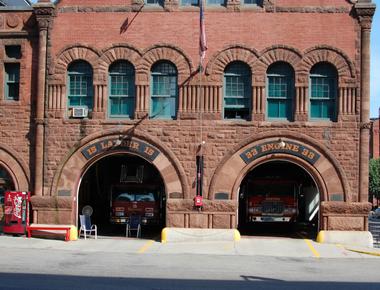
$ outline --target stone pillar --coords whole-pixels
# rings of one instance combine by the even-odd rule
[[[369,1],[363,0],[355,4],[355,9],[361,29],[361,40],[360,38],[361,48],[360,87],[361,88],[360,97],[360,120],[361,124],[360,129],[360,140],[359,171],[359,193],[358,202],[368,202],[368,188],[369,144],[370,122],[369,118],[370,98],[370,37],[372,18],[375,11],[375,5]]]
[[[38,69],[36,98],[37,98],[36,102],[35,137],[35,152],[34,175],[34,195],[43,195],[43,184],[44,146],[44,137],[45,115],[45,95],[46,73],[48,30],[54,10],[54,5],[47,1],[40,1],[33,6],[36,19],[38,23],[39,33],[38,60]]]
[[[226,4],[227,10],[232,11],[240,11],[240,5],[241,1],[239,0],[227,0]]]

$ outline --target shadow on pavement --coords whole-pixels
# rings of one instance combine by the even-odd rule
[[[241,276],[241,281],[221,280],[158,279],[146,278],[95,277],[81,276],[57,275],[29,274],[23,273],[12,274],[4,273],[0,273],[0,289],[26,289],[31,290],[36,289],[40,290],[51,289],[61,290],[66,289],[74,290],[83,289],[105,290],[112,289],[167,290],[199,290],[204,289],[208,290],[241,289],[262,289],[277,290],[286,289],[293,290],[302,289],[315,290],[313,289],[355,290],[376,290],[380,288],[380,283],[356,282],[330,282],[312,281],[292,282],[253,276]]]

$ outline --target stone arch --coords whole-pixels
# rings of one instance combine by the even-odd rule
[[[180,83],[191,75],[194,70],[193,64],[190,59],[183,50],[175,46],[168,44],[158,44],[153,46],[146,49],[143,53],[141,61],[136,68],[136,72],[141,75],[141,79],[142,79],[147,83],[149,82],[150,70],[153,64],[160,60],[167,60],[172,62],[176,66],[178,73],[178,79]]]
[[[30,178],[28,173],[26,164],[20,156],[12,149],[4,145],[0,145],[0,165],[8,172],[11,177],[15,187],[15,190],[22,191],[26,191],[30,190]]]
[[[240,61],[246,63],[250,67],[252,74],[256,69],[254,64],[258,57],[258,54],[256,50],[247,47],[243,45],[232,45],[226,47],[212,56],[211,59],[207,65],[206,70],[206,74],[216,78],[220,81],[222,81],[222,77],[225,69],[228,64],[234,61]]]
[[[261,53],[260,51],[260,56],[256,63],[255,63],[257,75],[257,80],[255,81],[261,82],[265,82],[265,77],[268,67],[272,64],[276,62],[285,62],[289,64],[293,69],[296,73],[298,65],[302,58],[302,54],[296,49],[289,46],[281,45],[277,45],[264,49]]]
[[[125,60],[129,62],[133,65],[135,69],[140,60],[142,53],[136,48],[130,45],[124,44],[117,44],[105,49],[100,57],[98,67],[99,65],[99,73],[107,76],[109,66],[116,61],[121,60]]]
[[[69,192],[73,202],[71,219],[75,223],[76,214],[74,205],[77,200],[78,188],[80,180],[88,167],[102,157],[118,153],[124,153],[133,154],[141,157],[153,164],[160,173],[163,180],[168,198],[190,198],[189,188],[184,170],[179,161],[169,148],[156,138],[136,129],[128,130],[110,130],[106,132],[93,134],[86,137],[76,144],[72,150],[68,153],[61,163],[54,176],[51,195],[54,196],[60,196],[62,192]],[[123,140],[129,140],[146,143],[159,153],[154,160],[147,159],[145,154],[134,151],[129,151],[116,145],[121,136]],[[89,152],[86,150],[102,142],[113,145],[102,151],[96,152],[96,154],[86,156],[83,152]]]
[[[284,160],[292,162],[302,167],[313,177],[319,188],[323,200],[327,201],[333,198],[339,198],[343,201],[350,201],[351,195],[348,181],[343,169],[333,155],[323,144],[306,135],[285,130],[281,130],[274,132],[267,132],[258,134],[247,139],[239,144],[225,156],[216,170],[211,180],[209,189],[210,199],[214,199],[215,193],[221,192],[225,192],[229,194],[229,199],[235,200],[240,183],[249,170],[264,162],[272,160]],[[301,145],[311,149],[321,157],[313,164],[309,162],[297,155],[284,152],[276,152],[260,155],[257,159],[253,159],[252,162],[246,163],[240,155],[248,149],[269,142],[278,142],[279,138],[286,142],[295,142],[295,144]]]
[[[355,78],[355,69],[353,64],[347,55],[342,51],[336,48],[329,46],[317,46],[307,49],[304,53],[304,55],[299,68],[300,72],[308,76],[312,67],[316,64],[320,62],[327,62],[333,65],[337,70],[339,79],[342,80]]]
[[[83,60],[88,62],[92,66],[95,76],[95,72],[98,67],[98,60],[101,54],[94,48],[80,44],[75,44],[66,47],[59,53],[56,60],[51,69],[49,73],[59,80],[64,83],[65,81],[65,77],[68,65],[72,62],[76,60]]]

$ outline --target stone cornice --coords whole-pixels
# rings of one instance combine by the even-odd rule
[[[51,20],[55,15],[55,6],[51,3],[38,3],[34,5],[33,6],[35,16],[36,14],[36,19],[38,23],[40,30],[47,30],[49,27]]]
[[[354,5],[355,13],[358,19],[360,26],[364,29],[371,29],[373,15],[374,15],[376,9],[376,5],[374,3],[370,2],[359,2]]]
[[[122,13],[134,11],[160,12],[167,11],[176,11],[191,12],[198,11],[197,7],[180,6],[176,0],[166,1],[163,8],[162,6],[142,6],[138,4],[134,4],[130,6],[66,6],[57,8],[58,13],[87,13],[118,12]],[[349,13],[351,9],[346,6],[337,7],[323,6],[288,7],[274,7],[270,8],[266,7],[249,7],[250,9],[243,5],[241,5],[235,0],[229,0],[226,7],[205,7],[206,12],[217,12],[226,11],[230,12],[249,11],[253,13],[263,13],[264,11],[268,13],[341,13]]]

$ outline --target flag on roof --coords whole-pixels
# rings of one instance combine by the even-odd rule
[[[200,10],[200,45],[199,50],[201,61],[201,65],[206,55],[207,46],[206,35],[204,17],[204,0],[199,0]]]

